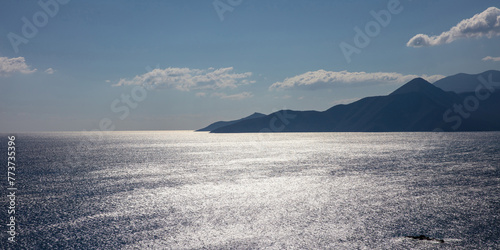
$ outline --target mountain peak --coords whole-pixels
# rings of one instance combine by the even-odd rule
[[[261,117],[266,115],[258,112],[254,112],[254,113],[247,117],[244,118],[246,119],[250,119],[256,117],[254,118],[258,117]]]
[[[438,87],[446,91],[452,91],[456,93],[474,92],[477,86],[482,83],[479,80],[481,76],[485,79],[489,79],[491,76],[496,82],[500,77],[500,71],[496,70],[490,70],[477,74],[471,74],[461,73],[451,76],[442,79],[435,82],[434,86]]]
[[[430,91],[434,92],[438,88],[434,86],[423,78],[414,78],[414,79],[410,81],[391,93],[390,95],[407,94],[407,93],[418,92],[430,92]]]
[[[392,96],[406,94],[419,95],[423,95],[435,102],[437,104],[446,106],[449,105],[449,102],[455,100],[456,94],[452,93],[448,93],[438,87],[437,87],[425,80],[421,78],[415,78],[409,82],[399,88],[390,94],[389,96]]]

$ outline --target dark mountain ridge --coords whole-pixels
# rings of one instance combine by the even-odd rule
[[[211,124],[201,129],[195,131],[211,131],[219,128],[222,127],[236,123],[240,121],[246,120],[248,119],[259,118],[265,116],[265,114],[264,114],[256,112],[251,115],[240,119],[239,120],[227,121],[219,121]]]
[[[469,92],[474,92],[478,86],[482,84],[480,78],[484,79],[488,81],[490,77],[500,83],[500,71],[494,70],[490,70],[477,74],[471,74],[461,73],[444,78],[435,82],[434,86],[438,87],[446,91],[451,91],[457,93],[457,94]],[[493,86],[499,90],[500,90],[500,86]]]
[[[302,111],[282,110],[265,116],[236,121],[228,125],[219,127],[210,131],[214,133],[284,132],[398,132],[421,131],[483,131],[500,130],[500,113],[498,109],[500,105],[500,91],[492,91],[485,88],[483,91],[490,91],[480,99],[475,91],[458,94],[453,92],[447,92],[421,78],[415,78],[386,96],[367,97],[349,104],[337,105],[325,111]]]

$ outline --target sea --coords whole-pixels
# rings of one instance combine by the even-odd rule
[[[0,248],[5,249],[500,249],[500,132],[442,133],[284,133],[216,134],[188,131],[131,131],[127,132],[55,132],[11,134],[15,136],[15,242],[9,242],[9,189],[7,167],[8,134],[1,133],[2,191],[1,221],[3,226]]]

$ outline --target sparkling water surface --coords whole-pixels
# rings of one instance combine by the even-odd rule
[[[186,131],[149,131],[144,132],[111,132],[103,134],[90,132],[36,133],[17,134],[18,188],[17,218],[19,225],[17,247],[32,249],[118,249],[246,249],[250,248],[291,249],[500,249],[500,171],[500,132],[454,133],[287,133],[265,134],[214,134]],[[404,236],[423,234],[446,242],[410,239]],[[7,136],[2,135],[2,152],[6,152]],[[4,233],[2,245],[13,247],[5,242],[8,234]],[[3,222],[8,219],[5,205]]]

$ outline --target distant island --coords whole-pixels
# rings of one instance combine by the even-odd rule
[[[282,110],[267,115],[256,113],[238,120],[217,122],[197,131],[209,131],[213,133],[245,133],[268,132],[400,132],[423,131],[500,131],[500,71],[491,70],[478,74],[458,74],[441,79],[432,84],[421,78],[416,78],[405,84],[387,96],[381,96],[367,97],[349,104],[336,105],[324,111],[304,111]]]

